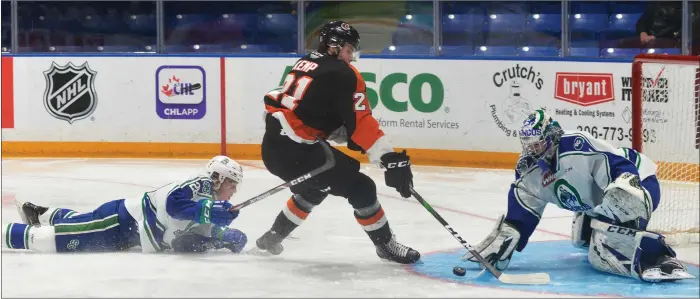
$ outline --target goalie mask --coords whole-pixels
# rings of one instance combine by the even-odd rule
[[[211,178],[214,184],[214,191],[216,192],[217,200],[228,200],[237,190],[238,185],[242,184],[243,174],[242,167],[235,161],[225,156],[216,156],[209,161],[205,169],[207,176]]]
[[[546,113],[544,109],[538,109],[531,113],[524,121],[520,131],[520,139],[524,154],[536,158],[548,158],[552,154],[559,142],[563,133],[559,123],[554,120]]]

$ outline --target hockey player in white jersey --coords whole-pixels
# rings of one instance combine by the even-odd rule
[[[547,202],[575,212],[572,227],[573,246],[588,248],[588,258],[591,265],[598,270],[650,282],[668,281],[694,278],[676,258],[676,254],[660,234],[645,229],[661,198],[659,182],[655,176],[657,165],[644,155],[630,148],[617,148],[584,132],[563,130],[544,110],[536,110],[527,117],[520,131],[520,138],[523,149],[515,170],[515,180],[509,189],[507,214],[501,216],[495,228],[475,249],[486,259],[502,270],[507,268],[514,250],[522,251],[539,222]],[[472,254],[468,253],[461,259],[477,262]]]
[[[24,223],[12,223],[3,227],[2,233],[3,247],[17,249],[26,249],[41,252],[111,252],[125,250],[139,245],[143,252],[159,252],[170,249],[179,252],[203,252],[213,249],[226,248],[237,254],[246,246],[247,238],[243,232],[228,227],[238,215],[237,211],[232,213],[227,210],[233,205],[228,201],[242,182],[243,174],[241,166],[233,160],[224,156],[216,156],[207,163],[204,170],[184,181],[170,183],[157,189],[124,199],[113,200],[102,205],[92,212],[80,213],[70,209],[41,207],[30,203],[18,204],[19,213]]]

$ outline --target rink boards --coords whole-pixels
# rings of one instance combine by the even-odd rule
[[[113,56],[20,56],[2,57],[2,152],[4,156],[191,158],[206,158],[224,151],[236,159],[260,159],[259,149],[264,130],[262,98],[265,93],[281,84],[286,70],[292,67],[298,57],[248,57],[133,55]],[[415,164],[496,168],[513,168],[520,148],[517,131],[528,112],[544,106],[565,129],[582,130],[619,146],[631,146],[631,62],[450,59],[389,59],[365,58],[355,63],[367,84],[367,102],[395,148],[407,148]],[[671,171],[666,178],[699,181],[696,161],[698,154],[696,116],[690,99],[697,98],[697,92],[692,84],[696,74],[694,68],[665,69],[652,64],[644,73],[653,74],[656,85],[648,87],[664,100],[644,104],[644,119],[649,124],[644,136],[645,146],[655,147],[657,143],[672,141],[674,156],[662,157],[671,168],[682,165],[691,169],[682,177]],[[673,119],[680,119],[686,126],[669,125]],[[367,160],[353,151],[352,156]]]

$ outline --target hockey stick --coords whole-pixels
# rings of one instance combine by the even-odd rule
[[[500,281],[507,284],[547,284],[551,281],[549,275],[546,273],[516,274],[509,274],[503,273],[488,262],[465,241],[432,207],[432,206],[423,199],[411,186],[410,191],[415,198],[454,236],[484,267]]]
[[[289,187],[296,185],[332,168],[335,166],[335,160],[330,144],[326,140],[318,139],[324,151],[326,162],[321,166],[292,180],[279,185],[265,192],[247,200],[230,208],[229,211],[239,210],[250,205],[270,196]]]

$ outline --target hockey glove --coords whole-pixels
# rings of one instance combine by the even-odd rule
[[[225,227],[231,224],[233,220],[237,218],[239,214],[239,210],[235,210],[230,212],[228,210],[233,206],[230,202],[226,201],[215,201],[212,207],[211,212],[211,223],[216,225]]]
[[[227,227],[213,226],[211,232],[212,237],[216,248],[226,248],[230,250],[234,253],[238,253],[244,248],[247,243],[247,238],[246,234],[236,229],[232,229]]]
[[[385,174],[385,182],[387,186],[395,188],[400,193],[402,197],[407,198],[411,196],[410,187],[413,183],[412,179],[413,177],[410,165],[410,159],[405,150],[400,153],[396,152],[385,153],[381,158],[381,164],[386,169]]]
[[[505,216],[501,215],[497,224],[493,231],[480,243],[474,247],[475,251],[479,253],[482,257],[496,268],[500,270],[505,270],[509,264],[513,253],[519,242],[520,234],[516,228],[505,222]],[[479,261],[468,251],[462,258],[462,260],[470,260],[468,261],[479,263]]]

